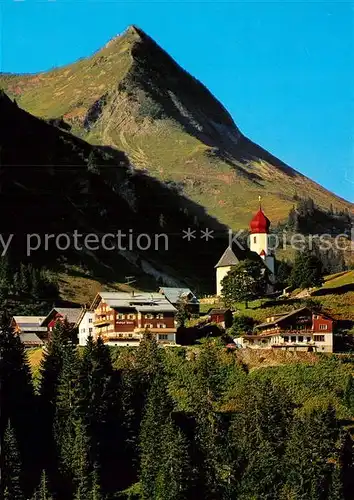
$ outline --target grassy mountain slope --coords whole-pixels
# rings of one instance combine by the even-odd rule
[[[267,214],[273,222],[284,219],[294,202],[294,197],[312,197],[318,206],[328,208],[331,204],[338,209],[353,209],[351,205],[294,170],[243,136],[226,110],[203,85],[178,66],[150,37],[136,27],[130,27],[125,33],[111,40],[107,45],[92,56],[61,68],[34,75],[0,75],[0,84],[22,107],[35,115],[45,118],[61,117],[72,126],[73,132],[91,143],[123,150],[137,169],[147,169],[150,174],[165,182],[171,182],[192,201],[206,208],[208,213],[233,229],[247,226],[259,195],[263,196]]]
[[[0,181],[0,206],[3,216],[0,221],[1,235],[15,234],[10,247],[12,258],[26,260],[26,234],[37,233],[41,240],[40,248],[27,257],[33,264],[37,261],[53,270],[57,274],[66,298],[71,300],[80,295],[80,303],[91,298],[97,283],[114,285],[124,282],[126,276],[135,275],[137,288],[156,289],[156,281],[167,284],[186,284],[193,287],[198,286],[207,291],[213,291],[213,267],[227,244],[226,228],[205,213],[204,209],[181,195],[173,188],[164,185],[140,171],[132,168],[125,154],[115,149],[93,146],[70,133],[33,116],[20,108],[5,94],[0,92],[0,154],[1,158]],[[76,249],[71,235],[69,250],[62,249],[67,240],[62,238],[58,249],[52,238],[45,249],[45,234],[73,234],[74,230],[83,235],[93,233],[101,236],[107,233],[116,234],[119,229],[125,234],[132,234],[131,249],[127,238],[121,242],[126,249],[103,250],[88,250],[81,239]],[[182,229],[188,227],[199,230],[207,227],[221,232],[226,236],[203,244],[199,238],[188,243],[183,237]],[[144,251],[136,245],[136,235],[147,233],[154,243],[155,235],[167,234],[167,247],[164,238]],[[106,241],[111,246],[115,239]]]

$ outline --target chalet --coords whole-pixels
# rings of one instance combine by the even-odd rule
[[[248,335],[244,335],[238,340],[242,347],[258,348],[267,348],[291,350],[313,351],[324,352],[333,352],[333,340],[334,320],[325,314],[313,311],[307,307],[304,307],[284,314],[277,314],[270,317],[263,323],[256,326],[254,334]]]
[[[40,325],[45,317],[33,316],[14,316],[11,321],[11,325],[15,333],[18,334],[25,347],[39,347],[43,345],[43,341],[47,336],[47,328]]]
[[[81,311],[77,321],[75,325],[78,333],[79,345],[81,346],[85,346],[87,342],[88,336],[94,336],[94,311],[87,309],[83,308]]]
[[[223,309],[219,309],[213,308],[215,309],[210,309],[208,313],[208,322],[215,323],[220,325],[224,328],[228,328],[232,325],[233,319],[232,313],[230,309],[222,308]]]
[[[168,301],[175,307],[178,305],[179,301],[183,301],[187,304],[187,308],[190,313],[195,315],[199,315],[199,305],[200,307],[199,301],[195,294],[188,288],[167,287],[163,287],[159,289],[159,293],[165,296]]]
[[[71,326],[75,326],[82,311],[82,308],[68,308],[54,307],[49,313],[42,321],[41,325],[47,328],[48,332],[51,332],[58,321],[63,321],[66,319]]]
[[[105,343],[110,345],[129,346],[138,346],[143,336],[144,332],[148,331],[156,335],[156,339],[160,344],[171,345],[176,345],[176,330],[175,317],[176,309],[161,293],[152,293],[140,292],[136,293],[120,292],[102,292],[97,295],[92,304],[91,309],[94,313],[94,337],[101,336]]]

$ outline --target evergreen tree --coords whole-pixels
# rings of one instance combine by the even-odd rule
[[[348,375],[346,386],[344,392],[344,401],[347,407],[354,413],[354,382],[353,377],[352,375]]]
[[[121,437],[118,413],[118,392],[112,366],[109,349],[99,336],[96,343],[90,336],[84,349],[82,361],[80,367],[78,385],[78,412],[86,429],[90,450],[90,463],[100,464],[96,471],[99,478],[104,484],[107,489],[116,486],[117,477],[116,472]]]
[[[277,279],[277,284],[281,286],[281,287],[285,287],[288,286],[291,273],[292,269],[292,265],[288,262],[286,261],[280,261],[277,267],[276,275]]]
[[[308,250],[303,251],[299,251],[296,256],[293,269],[292,270],[289,281],[290,285],[294,288],[307,288],[319,286],[323,283],[323,278],[322,265],[320,261],[316,256],[311,254]]]
[[[46,472],[43,469],[41,476],[40,484],[32,497],[31,500],[53,500],[51,495],[49,489]]]
[[[63,349],[62,368],[60,373],[55,406],[54,431],[54,436],[57,452],[59,459],[59,467],[63,480],[63,485],[69,487],[75,475],[75,448],[77,428],[78,402],[78,386],[77,382],[79,373],[79,361],[77,351],[74,345],[69,341]]]
[[[7,299],[11,286],[11,270],[8,258],[5,254],[5,256],[0,258],[0,299],[2,302]]]
[[[30,270],[28,266],[22,263],[20,265],[19,275],[20,279],[20,292],[25,295],[29,294],[31,290],[31,277]]]
[[[72,329],[68,322],[65,320],[62,322],[57,322],[52,332],[50,340],[47,345],[40,363],[40,385],[39,390],[43,405],[52,416],[50,426],[52,425],[52,420],[54,413],[54,409],[56,401],[58,384],[63,362],[63,356],[64,350],[72,336]]]
[[[162,349],[159,348],[155,337],[147,331],[139,346],[129,360],[127,365],[122,371],[120,385],[120,404],[121,402],[120,414],[121,430],[124,441],[121,446],[122,452],[122,462],[124,465],[124,473],[121,478],[127,481],[122,487],[123,490],[135,482],[138,476],[139,464],[139,441],[140,427],[147,396],[151,386],[155,378],[158,374],[163,373],[164,367],[162,359]]]
[[[315,409],[302,417],[294,420],[284,459],[284,468],[287,486],[296,496],[296,498],[312,500],[318,500],[327,499],[331,487],[333,464],[333,455],[339,435],[339,429],[333,408],[329,407],[325,410],[319,409]],[[338,485],[334,488],[338,491]]]
[[[186,448],[186,443],[181,433],[174,424],[171,417],[172,405],[166,389],[166,380],[161,374],[154,379],[149,393],[141,426],[140,441],[141,458],[140,473],[140,478],[142,489],[142,500],[149,500],[153,498],[157,500],[177,500],[185,498],[188,481],[188,454]]]
[[[76,422],[75,431],[75,441],[73,463],[74,484],[76,485],[75,500],[96,500],[100,499],[100,488],[99,488],[97,472],[90,457],[90,444],[82,421],[79,418]]]
[[[261,383],[253,383],[246,384],[239,396],[239,405],[240,411],[234,414],[229,436],[230,455],[234,457],[234,463],[233,467],[236,484],[237,498],[245,499],[252,498],[252,494],[255,490],[260,498],[269,499],[278,498],[279,490],[284,479],[281,464],[288,437],[288,430],[293,416],[293,406],[286,392],[274,386],[270,380],[265,380]]]
[[[179,296],[176,306],[177,311],[175,319],[176,319],[177,325],[179,327],[183,327],[185,326],[185,322],[190,318],[190,314],[188,308],[188,298],[181,296]]]
[[[3,453],[1,468],[2,473],[1,478],[0,492],[5,500],[24,500],[24,496],[21,487],[20,474],[21,476],[21,463],[14,432],[9,423],[8,423],[2,443]]]
[[[31,483],[36,474],[37,460],[37,451],[34,444],[35,440],[36,412],[34,394],[30,370],[26,356],[24,347],[19,337],[15,335],[10,325],[10,319],[7,313],[3,313],[0,318],[0,376],[1,398],[0,432],[0,436],[4,435],[8,422],[11,421],[11,425],[16,435],[18,447],[23,467],[21,471],[21,477],[28,477],[28,489],[35,487]]]

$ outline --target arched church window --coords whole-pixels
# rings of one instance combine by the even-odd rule
[[[255,235],[254,237],[254,243],[258,242],[257,241],[257,239]]]

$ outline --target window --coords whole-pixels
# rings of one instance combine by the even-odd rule
[[[135,319],[135,314],[129,314],[128,317],[128,319],[132,320]]]
[[[159,340],[168,340],[168,335],[164,334],[160,334],[159,336]]]
[[[299,336],[298,339],[299,342],[303,342],[304,337],[303,336]]]
[[[284,338],[284,342],[288,342],[289,341],[289,337],[287,336],[282,337]]]
[[[314,315],[314,319],[319,319],[319,316],[318,315]]]
[[[166,328],[166,324],[158,323],[157,326],[159,328]]]
[[[92,318],[89,318],[89,323],[92,323]]]
[[[307,342],[310,342],[311,341],[311,337],[306,337]]]
[[[129,332],[128,337],[130,337],[131,339],[132,335],[131,332],[130,334]]]
[[[156,315],[156,318],[159,319],[163,319],[164,316],[163,313],[160,313]]]
[[[92,333],[93,329],[94,328],[89,328],[89,333]]]
[[[256,244],[257,240],[256,236],[254,236],[254,240],[253,238],[254,244]]]
[[[291,342],[296,342],[296,336],[291,336]]]
[[[85,328],[82,328],[82,333],[85,333]]]
[[[117,319],[121,320],[124,319],[124,314],[119,313],[117,316]]]
[[[317,342],[324,342],[325,340],[325,336],[323,335],[314,335],[314,341]]]
[[[145,318],[148,319],[152,319],[153,317],[153,315],[151,314],[145,314]]]
[[[328,329],[328,325],[326,324],[320,324],[319,327],[320,330],[326,330]]]
[[[153,325],[151,324],[146,323],[144,326],[144,328],[153,328]]]

